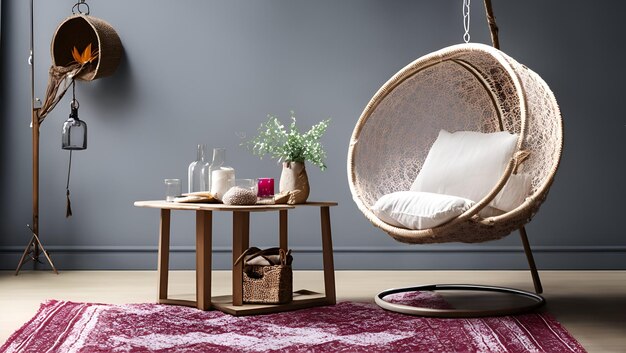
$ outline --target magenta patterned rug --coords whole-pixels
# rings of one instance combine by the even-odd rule
[[[581,345],[550,315],[543,313],[479,319],[440,319],[413,317],[382,310],[374,304],[349,302],[341,302],[336,305],[261,316],[234,317],[217,311],[204,312],[192,308],[150,304],[109,305],[51,300],[42,304],[37,315],[12,335],[0,349],[4,353],[21,352],[53,353],[148,352],[352,352],[552,352],[585,352]],[[418,301],[414,294],[406,294],[399,301]]]

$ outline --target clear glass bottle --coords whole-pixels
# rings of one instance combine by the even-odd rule
[[[207,170],[207,175],[209,175],[210,191],[219,201],[223,196],[231,187],[235,186],[235,172],[233,168],[225,166],[225,148],[215,148],[213,151],[213,159],[211,164]]]
[[[196,160],[189,165],[188,172],[188,191],[189,193],[193,192],[208,191],[210,185],[203,172],[204,169],[209,167],[209,163],[207,162],[205,157],[206,153],[206,144],[198,144],[197,149],[197,156]]]
[[[224,165],[225,161],[225,148],[213,148],[213,155],[211,163],[202,171],[204,179],[207,181],[207,190],[212,191],[211,189],[212,185],[212,181],[211,177],[212,171],[218,169]]]

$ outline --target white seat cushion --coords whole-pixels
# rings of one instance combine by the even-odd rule
[[[484,133],[469,131],[462,131],[451,133],[441,130],[426,158],[420,172],[411,187],[410,191],[427,192],[457,196],[477,202],[486,196],[496,185],[503,174],[514,152],[519,136],[508,132]]]
[[[391,225],[398,227],[410,229],[426,229],[435,227],[444,223],[458,216],[470,208],[475,202],[461,197],[423,192],[401,191],[382,196],[371,208],[372,212],[382,221]]]

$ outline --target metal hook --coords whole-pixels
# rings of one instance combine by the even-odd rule
[[[84,1],[86,0],[79,0],[79,2],[75,3],[72,8],[72,14],[76,15],[75,14],[77,13],[83,15],[88,15],[90,14],[90,10],[89,5]],[[84,5],[87,8],[84,10],[80,7]]]

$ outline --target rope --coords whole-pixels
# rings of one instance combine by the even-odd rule
[[[72,160],[72,150],[70,150],[69,158],[68,171],[66,189],[66,218],[68,218],[72,216],[72,211],[71,207],[70,194],[69,186],[70,182],[70,175]]]
[[[66,187],[66,218],[72,217],[72,213],[70,197],[70,190],[69,190],[71,170],[72,160],[72,150],[70,150],[68,168]],[[74,109],[76,100],[75,97],[75,81],[72,81],[72,109]]]

